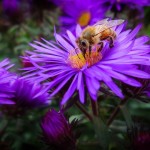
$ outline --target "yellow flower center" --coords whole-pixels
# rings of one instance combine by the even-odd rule
[[[87,65],[89,67],[96,63],[102,59],[102,55],[101,52],[95,51],[96,50],[91,51],[91,52],[90,56],[88,50],[85,55],[85,59],[81,51],[76,53],[75,54],[75,50],[72,50],[69,55],[68,58],[67,62],[74,68],[80,69],[85,65]]]
[[[78,20],[78,24],[82,27],[83,27],[89,24],[90,18],[91,20],[91,16],[90,12],[83,12],[79,18]]]

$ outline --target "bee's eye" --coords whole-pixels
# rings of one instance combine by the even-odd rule
[[[86,47],[84,46],[86,46],[86,42],[84,41],[81,42],[82,46]]]

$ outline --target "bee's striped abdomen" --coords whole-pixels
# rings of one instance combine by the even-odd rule
[[[106,28],[106,30],[104,30],[101,34],[100,40],[101,38],[101,40],[105,40],[110,36],[114,38],[116,37],[116,35],[114,31],[110,28]]]

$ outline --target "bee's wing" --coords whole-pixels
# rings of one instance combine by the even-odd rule
[[[111,20],[109,21],[105,24],[104,25],[108,27],[106,28],[111,28],[121,24],[125,21],[121,19],[117,20]]]
[[[96,35],[100,33],[106,29],[105,27],[104,29],[105,25],[98,25],[95,27],[95,31]]]
[[[108,23],[109,18],[108,18],[101,20],[94,24],[93,26],[101,25],[104,24]]]
[[[107,29],[110,28],[114,27],[123,23],[125,21],[120,19],[119,20],[115,20],[105,21],[107,22],[101,25],[96,25],[96,34],[93,36],[95,36]]]

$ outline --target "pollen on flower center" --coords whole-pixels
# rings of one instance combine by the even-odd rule
[[[80,16],[78,20],[78,24],[82,27],[86,26],[86,24],[87,26],[91,18],[91,13],[89,12],[83,12]]]
[[[85,55],[85,59],[84,57],[82,53],[83,52],[78,52],[77,54],[73,51],[71,51],[68,57],[68,58],[67,62],[74,68],[80,69],[85,65],[87,65],[89,67],[96,63],[102,59],[102,54],[100,52],[96,51],[92,51],[90,55],[89,54],[88,50]]]

